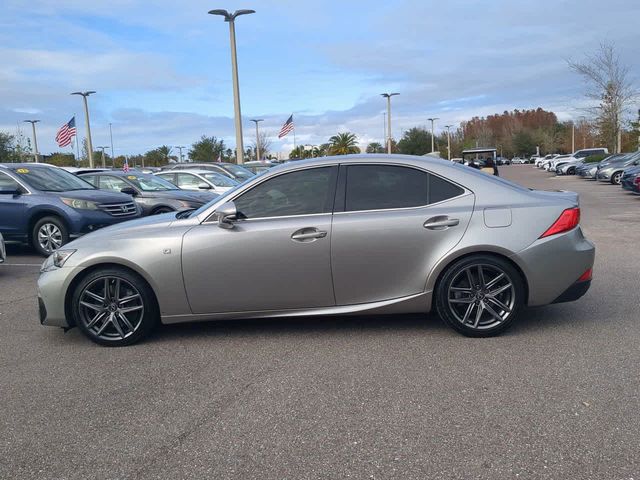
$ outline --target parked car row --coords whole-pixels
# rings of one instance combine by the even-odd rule
[[[559,156],[555,157],[555,168],[551,165],[545,169],[558,175],[575,175],[585,179],[591,179],[610,183],[616,185],[620,185],[625,189],[634,193],[640,194],[640,151],[635,152],[615,154],[609,156],[598,162],[589,162],[587,157],[581,156],[579,161],[565,161]],[[538,168],[544,168],[541,161]]]
[[[254,177],[254,173],[238,165],[221,163],[197,164],[174,164],[153,174],[133,169],[127,172],[103,168],[92,169],[69,167],[61,168],[46,164],[24,163],[0,164],[0,231],[5,241],[28,244],[45,257],[77,237],[104,227],[143,216],[197,209],[217,198],[221,194]]]

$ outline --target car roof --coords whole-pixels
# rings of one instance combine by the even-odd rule
[[[19,163],[0,163],[0,167],[3,167],[7,169],[22,168],[59,168],[57,166],[45,163],[25,162]]]
[[[93,175],[109,175],[122,177],[129,176],[154,176],[148,173],[142,172],[135,170],[130,170],[129,172],[125,172],[121,170],[101,170],[103,171],[98,171],[78,172],[78,175],[90,174]]]
[[[192,169],[181,169],[174,172],[175,171],[168,171],[158,172],[158,174],[179,173],[190,173],[202,175],[203,174],[208,174],[215,173],[219,175],[224,175],[216,172],[212,172],[211,170],[200,169],[194,168]]]

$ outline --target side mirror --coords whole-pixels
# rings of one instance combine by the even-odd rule
[[[137,192],[134,188],[130,187],[125,187],[120,190],[122,194],[123,193],[133,196],[137,196]]]
[[[203,182],[203,183],[198,184],[198,189],[204,190],[208,190],[212,188],[211,185],[208,184]]]
[[[235,205],[233,201],[230,201],[223,204],[217,208],[215,212],[218,216],[218,227],[226,229],[231,229],[235,227],[233,223],[237,218],[237,210]]]

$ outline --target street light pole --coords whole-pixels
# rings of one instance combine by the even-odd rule
[[[89,161],[89,167],[92,168],[94,167],[93,158],[93,149],[91,135],[89,114],[87,97],[97,92],[94,91],[87,91],[83,92],[74,92],[70,95],[79,95],[83,97],[85,114],[86,129],[87,141],[88,157]]]
[[[445,125],[445,127],[447,130],[447,139],[448,159],[450,162],[451,158],[451,151],[450,132],[450,128],[454,125]]]
[[[110,141],[111,146],[112,162],[112,166],[115,167],[115,152],[113,146],[112,124],[113,123],[109,123]]]
[[[106,168],[105,155],[105,149],[109,149],[111,147],[107,146],[98,146],[97,148],[101,150],[102,154],[102,168]]]
[[[436,117],[434,118],[428,118],[427,121],[428,119],[431,123],[431,151],[433,154],[434,150],[434,122],[440,118]]]
[[[244,150],[243,145],[240,100],[236,49],[235,28],[235,18],[241,15],[251,14],[256,12],[253,10],[237,10],[232,14],[225,10],[218,9],[207,12],[213,15],[220,15],[224,17],[225,21],[229,23],[231,54],[234,103],[236,139],[237,163],[242,165]]]
[[[185,146],[175,146],[179,151],[179,160],[181,164],[183,160],[183,158],[182,151],[184,147]]]
[[[576,122],[572,121],[572,153],[576,152],[575,151],[575,123]]]
[[[263,119],[251,119],[251,121],[255,123],[256,133],[256,160],[260,161],[261,158],[260,153],[260,147],[259,126],[259,122],[261,122],[265,120]]]
[[[35,163],[38,163],[39,159],[39,153],[37,141],[36,131],[35,124],[41,121],[39,120],[24,120],[25,123],[31,123],[32,125],[33,136],[34,146],[34,159]]]
[[[391,96],[395,96],[400,94],[396,92],[394,93],[385,93],[379,94],[387,99],[387,153],[390,154],[392,153],[392,145],[391,112]]]

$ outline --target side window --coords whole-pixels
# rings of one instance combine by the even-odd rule
[[[348,167],[345,196],[345,211],[354,211],[417,207],[446,200],[463,194],[464,190],[456,185],[435,175],[408,167],[380,165],[354,165]]]
[[[103,190],[109,190],[119,192],[124,188],[130,186],[126,182],[116,177],[110,176],[99,176],[100,187],[99,188]]]
[[[97,179],[95,175],[83,175],[79,177],[93,185],[94,187],[98,187],[98,184]]]
[[[464,193],[464,189],[442,178],[435,175],[429,175],[429,203],[435,203],[453,198],[463,194]]]
[[[197,189],[200,184],[204,182],[199,178],[197,176],[186,173],[177,173],[177,185],[182,188],[195,188]]]
[[[175,185],[176,185],[176,183],[175,174],[173,173],[169,174],[167,174],[157,175],[161,178],[170,182]]]
[[[20,189],[19,183],[4,173],[0,172],[0,190],[9,191],[15,191]]]
[[[337,167],[322,167],[293,172],[277,176],[258,185],[234,200],[240,217],[249,219],[257,218],[327,213],[332,211],[337,175]]]
[[[416,169],[398,166],[376,165],[355,165],[347,167],[345,211],[354,211],[414,207],[428,204],[428,173]]]

